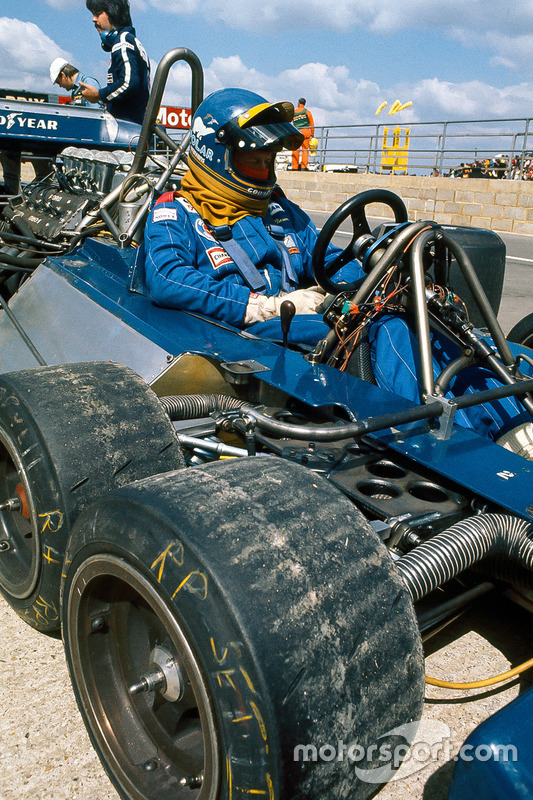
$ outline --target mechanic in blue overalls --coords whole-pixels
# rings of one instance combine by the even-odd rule
[[[92,20],[100,36],[102,48],[110,54],[106,87],[98,90],[87,84],[82,83],[82,96],[91,103],[103,102],[107,110],[116,118],[142,124],[149,96],[150,72],[150,64],[146,52],[137,37],[131,18],[128,0],[86,0],[86,7],[93,15]]]
[[[192,120],[188,170],[182,180],[181,189],[158,198],[146,223],[144,241],[137,256],[144,261],[147,284],[154,304],[202,314],[270,339],[281,339],[280,307],[283,300],[291,300],[297,310],[289,332],[289,342],[314,345],[329,331],[320,313],[325,294],[313,284],[312,255],[318,233],[309,216],[285,197],[275,183],[275,154],[282,148],[293,150],[301,145],[302,136],[291,123],[294,109],[290,102],[270,103],[258,94],[242,89],[223,89],[212,94],[201,103]],[[373,324],[370,333],[377,384],[419,403],[417,341],[403,318],[389,318]],[[476,407],[457,412],[456,421],[494,438],[520,421],[531,418],[512,397],[490,407]],[[364,275],[359,262],[351,262],[336,275],[336,281],[353,281]],[[470,385],[480,389],[492,384],[480,368],[472,368],[469,374]],[[436,374],[450,358],[445,340],[434,348]],[[326,264],[341,251],[330,244],[326,257]],[[470,389],[462,385],[459,394]]]

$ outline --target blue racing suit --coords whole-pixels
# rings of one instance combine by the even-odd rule
[[[115,118],[127,120],[142,124],[149,94],[150,67],[148,57],[143,47],[137,38],[133,27],[125,27],[115,32],[109,39],[107,43],[102,45],[103,49],[111,52],[107,78],[107,86],[99,91],[100,98],[105,104],[107,109]]]
[[[242,326],[251,291],[234,262],[208,229],[199,215],[184,197],[157,203],[151,213],[146,224],[144,240],[146,278],[152,299],[162,306],[184,309],[209,316],[238,327]],[[264,280],[265,288],[261,293],[271,296],[313,283],[312,256],[318,233],[311,219],[296,205],[274,190],[265,218],[248,216],[232,225],[232,237],[250,258]],[[268,226],[283,236],[283,243],[290,258],[290,269],[284,268],[282,251],[268,230]],[[360,265],[354,263],[351,281],[363,275]],[[327,255],[329,261],[341,251],[331,245]]]
[[[147,284],[153,301],[162,306],[186,310],[212,317],[236,327],[242,327],[247,304],[251,293],[237,267],[218,240],[214,238],[199,215],[185,198],[171,194],[161,198],[150,213],[138,257],[144,259]],[[299,207],[274,190],[265,218],[247,216],[232,226],[233,237],[247,254],[263,276],[265,284],[264,294],[276,295],[282,290],[288,291],[313,282],[312,255],[318,233],[312,221]],[[417,343],[413,330],[404,317],[386,314],[370,326],[369,337],[374,375],[379,386],[417,403],[421,401]],[[530,416],[514,398],[506,398],[497,402],[457,411],[456,423],[493,438],[523,421],[530,420]],[[491,371],[480,367],[473,367],[461,372],[454,380],[446,396],[451,397],[500,385]],[[319,314],[295,316],[288,340],[314,346],[329,330]],[[434,370],[436,377],[448,363],[459,355],[458,349],[442,336],[432,333]],[[269,225],[283,230],[284,243],[290,255],[293,274],[292,283],[284,274],[282,257],[276,242],[267,229]],[[249,326],[247,330],[262,338],[281,339],[280,322],[277,318]],[[364,274],[357,261],[344,267],[335,277],[336,282],[356,280]],[[339,254],[339,249],[330,245],[326,257],[327,263]]]

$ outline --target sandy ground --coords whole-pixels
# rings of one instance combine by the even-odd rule
[[[2,599],[0,603],[0,623],[2,632],[0,653],[0,799],[6,800],[117,800],[118,796],[112,787],[91,746],[77,710],[67,672],[61,641],[39,634],[22,622]],[[479,600],[477,606],[427,643],[427,673],[448,680],[475,680],[497,674],[532,657],[533,635],[529,616],[509,601],[488,598]],[[435,756],[405,765],[398,777],[378,793],[377,800],[445,800],[454,764],[453,758],[466,737],[473,728],[528,687],[533,673],[499,688],[470,692],[427,687],[423,724],[426,735],[421,741],[433,742],[432,735],[449,732]]]

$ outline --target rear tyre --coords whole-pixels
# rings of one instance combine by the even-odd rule
[[[176,469],[183,464],[181,452],[169,420],[156,397],[143,380],[128,368],[114,363],[91,363],[45,367],[0,375],[0,531],[0,590],[8,602],[25,621],[39,630],[50,632],[59,628],[59,592],[64,553],[73,521],[89,503],[114,488],[158,472]]]
[[[508,340],[517,344],[526,346],[533,349],[533,312],[532,314],[527,315],[513,327],[507,336]]]
[[[94,746],[121,797],[130,800],[218,800],[255,794],[280,800],[322,800],[327,797],[366,798],[376,790],[376,781],[359,780],[348,756],[333,761],[330,752],[341,741],[364,748],[386,743],[385,733],[420,717],[424,685],[423,653],[412,603],[384,546],[353,505],[329,483],[297,465],[265,456],[233,462],[219,462],[134,483],[97,502],[78,520],[72,535],[62,596],[63,632],[67,661],[77,701]],[[376,758],[363,766],[384,764]]]

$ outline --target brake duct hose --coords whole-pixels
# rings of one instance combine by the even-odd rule
[[[420,545],[395,562],[414,602],[419,600],[463,571],[473,566],[483,559],[490,557],[490,563],[486,566],[492,577],[523,586],[533,587],[533,540],[527,537],[532,533],[531,523],[523,519],[501,514],[485,514],[465,519]]]
[[[243,401],[231,396],[214,394],[191,394],[193,395],[164,396],[159,399],[171,420],[177,421],[182,420],[196,419],[209,416],[212,413],[219,411],[236,411],[248,404]]]

